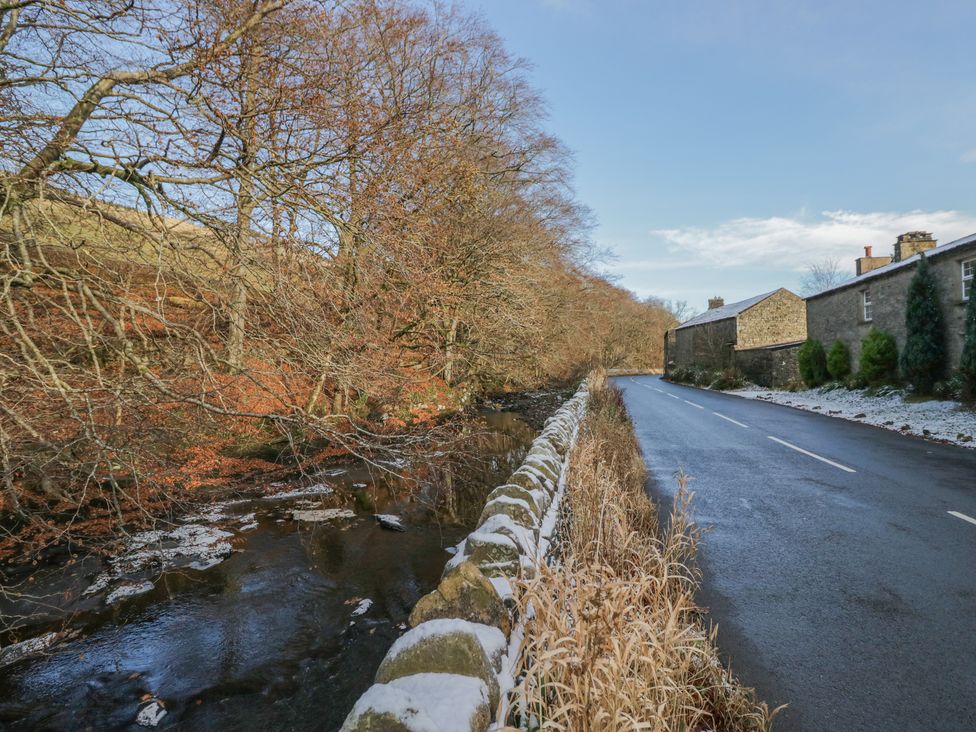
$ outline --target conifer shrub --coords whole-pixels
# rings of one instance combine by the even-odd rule
[[[826,368],[831,378],[836,381],[844,381],[851,374],[851,355],[847,346],[841,340],[836,340],[832,345],[827,355]]]
[[[931,394],[934,386],[945,374],[947,357],[944,318],[939,300],[938,283],[930,268],[927,259],[923,253],[909,286],[906,308],[906,341],[901,357],[901,373],[918,394]]]
[[[961,390],[962,398],[968,401],[976,401],[976,289],[971,291],[966,311],[964,345],[959,370],[959,375],[962,381]]]
[[[859,371],[859,375],[866,384],[873,386],[896,382],[898,377],[898,350],[894,337],[889,333],[873,327],[862,343]]]
[[[799,349],[797,354],[799,370],[802,378],[806,385],[811,388],[821,385],[827,381],[828,375],[826,354],[822,344],[816,339],[809,338]]]

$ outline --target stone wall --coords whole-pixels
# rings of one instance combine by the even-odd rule
[[[781,289],[738,315],[736,349],[749,349],[806,340],[807,335],[806,307],[804,300],[788,290]]]
[[[809,336],[822,342],[827,350],[835,340],[842,340],[851,350],[853,369],[858,369],[862,339],[875,327],[893,334],[901,353],[906,338],[905,315],[908,287],[917,267],[914,263],[837,290],[809,298],[807,302],[807,326]],[[950,370],[960,362],[964,334],[965,303],[962,299],[961,284],[961,262],[976,257],[976,242],[969,246],[957,247],[941,256],[934,249],[929,255],[930,268],[940,283],[940,299],[946,323],[946,335]],[[869,290],[873,305],[873,320],[866,323],[863,318],[863,294]]]
[[[673,340],[668,349],[668,366],[695,367],[710,370],[721,370],[732,366],[732,352],[736,339],[736,318],[726,319],[675,330]]]
[[[768,388],[780,388],[801,382],[797,354],[802,343],[789,344],[750,349],[736,350],[734,354],[735,368],[745,378],[755,384]]]
[[[448,562],[438,588],[419,600],[410,617],[411,629],[395,642],[378,669],[374,683],[358,701],[342,726],[342,732],[425,732],[429,730],[455,730],[459,732],[484,732],[497,716],[504,722],[507,694],[514,685],[514,667],[520,651],[521,629],[509,614],[512,603],[512,579],[531,574],[547,556],[565,486],[566,462],[589,398],[586,383],[548,420],[519,469],[489,495],[477,528],[457,546],[454,557]]]

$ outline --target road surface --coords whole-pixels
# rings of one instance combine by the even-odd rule
[[[676,489],[675,472],[680,469],[694,477],[696,520],[708,528],[699,556],[704,582],[698,598],[719,627],[719,647],[735,673],[772,706],[790,703],[774,724],[776,731],[976,730],[976,451],[931,443],[885,430],[776,405],[668,383],[657,377],[623,377],[613,380],[622,388],[651,475],[649,491],[667,506]]]

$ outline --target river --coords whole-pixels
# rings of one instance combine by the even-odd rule
[[[152,717],[164,710],[156,729],[219,730],[335,730],[367,686],[386,651],[403,629],[413,604],[436,585],[452,546],[471,530],[485,495],[518,466],[539,425],[519,412],[502,409],[483,413],[462,462],[432,456],[421,469],[404,468],[395,476],[360,464],[333,468],[317,477],[278,487],[285,496],[248,497],[228,502],[202,517],[188,517],[179,524],[214,532],[226,558],[122,563],[109,585],[99,590],[98,579],[110,568],[106,561],[90,557],[33,569],[30,598],[0,598],[0,612],[15,629],[6,633],[5,641],[57,631],[59,640],[43,653],[0,667],[0,729],[138,730],[137,715],[153,703]],[[406,532],[382,528],[372,514],[392,514],[402,518]],[[120,586],[139,593],[110,602],[106,601]],[[558,401],[558,395],[546,394],[553,408]],[[428,480],[433,464],[440,479]]]

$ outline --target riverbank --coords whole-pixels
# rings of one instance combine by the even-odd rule
[[[1,645],[16,652],[15,643],[26,641],[29,654],[0,670],[0,724],[12,729],[56,728],[127,728],[152,699],[167,712],[158,725],[204,728],[337,728],[405,623],[416,600],[436,584],[451,547],[475,524],[488,491],[507,477],[522,458],[537,429],[517,411],[488,409],[483,405],[449,443],[399,466],[348,460],[311,474],[245,486],[206,506],[157,524],[154,534],[131,532],[122,552],[108,555],[62,555],[50,563],[28,564],[4,575],[0,612],[8,626]],[[511,396],[510,405],[561,399],[557,394]],[[381,527],[376,514],[399,517],[405,532]]]

